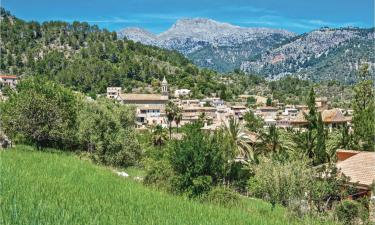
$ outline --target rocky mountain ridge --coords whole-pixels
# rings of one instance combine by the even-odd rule
[[[247,73],[261,74],[271,79],[277,79],[289,74],[296,74],[301,77],[316,80],[337,79],[347,81],[352,81],[352,77],[359,63],[368,62],[373,68],[375,61],[369,49],[374,48],[375,35],[374,28],[366,29],[349,27],[345,28],[322,28],[300,35],[284,30],[264,28],[246,28],[202,18],[178,20],[171,28],[160,34],[156,35],[139,28],[128,28],[118,32],[119,36],[141,43],[178,51],[182,53],[199,66],[213,69],[222,72],[228,72],[238,68]],[[348,52],[354,52],[349,60],[345,55]],[[344,75],[334,71],[334,66],[340,69],[336,71],[344,71]],[[324,64],[335,60],[336,64]],[[329,74],[320,74],[324,71]]]
[[[297,35],[285,30],[272,29],[266,28],[245,28],[215,21],[210,19],[198,18],[193,19],[180,19],[168,30],[158,35],[153,34],[145,30],[137,28],[127,28],[118,32],[118,35],[134,41],[178,51],[189,57],[194,62],[200,66],[212,68],[221,71],[229,71],[239,67],[242,59],[245,59],[252,55],[258,54],[272,46],[283,42]],[[214,51],[215,55],[211,55],[203,53],[207,51]],[[203,59],[199,56],[204,54]]]

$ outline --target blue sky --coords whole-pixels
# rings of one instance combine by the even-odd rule
[[[336,27],[348,26],[369,27],[374,27],[374,0],[368,0],[243,0],[161,0],[59,0],[1,0],[1,5],[18,17],[27,20],[45,21],[50,20],[62,20],[70,22],[75,20],[88,22],[110,30],[118,30],[125,27],[139,27],[144,28],[154,33],[159,33],[169,28],[177,19],[184,18],[203,17],[247,27],[262,27],[281,28],[300,33],[312,30],[323,26]]]

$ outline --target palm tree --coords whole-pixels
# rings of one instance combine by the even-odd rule
[[[268,135],[266,135],[266,139],[268,143],[269,148],[271,152],[271,153],[275,153],[279,152],[282,147],[281,146],[279,135],[279,133],[276,127],[276,126],[273,125],[269,127]]]
[[[182,119],[182,114],[180,109],[178,107],[176,113],[175,117],[175,121],[177,128],[177,133],[179,133],[178,131],[179,125]]]
[[[152,133],[152,141],[155,146],[159,146],[160,147],[165,143],[167,138],[165,137],[167,136],[165,131],[161,125],[157,125],[153,128]]]
[[[284,149],[283,148],[283,142],[281,134],[280,136],[280,131],[277,129],[275,125],[271,125],[266,132],[262,132],[261,137],[262,137],[262,141],[259,146],[262,153],[265,154],[270,154],[274,156],[280,156],[279,153],[282,153]]]
[[[166,111],[167,121],[168,119],[169,133],[169,137],[171,140],[172,132],[172,122],[174,121],[176,114],[176,107],[174,103],[170,101],[167,105],[165,111]]]
[[[204,124],[205,124],[205,123],[207,120],[207,116],[205,112],[203,112],[199,114],[198,121]]]
[[[253,160],[254,158],[253,150],[249,144],[250,140],[249,138],[244,131],[244,127],[240,125],[239,121],[232,117],[233,118],[230,118],[228,123],[224,128],[224,130],[229,140],[230,145],[234,148],[235,154],[240,157]]]

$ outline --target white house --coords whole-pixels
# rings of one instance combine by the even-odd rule
[[[188,89],[179,89],[175,90],[174,94],[175,98],[179,98],[184,96],[188,96],[189,95],[191,91]]]
[[[14,88],[17,84],[17,76],[13,75],[0,75],[0,84],[5,85],[7,85],[11,87],[12,88]],[[1,85],[0,87],[1,89]]]

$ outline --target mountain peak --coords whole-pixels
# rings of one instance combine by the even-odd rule
[[[128,27],[118,31],[118,35],[121,37],[126,37],[127,39],[143,43],[149,45],[156,45],[156,39],[157,39],[156,35],[144,29],[136,27]]]
[[[207,18],[202,18],[196,17],[198,18],[185,18],[177,20],[175,24],[171,27],[173,28],[182,26],[183,27],[189,26],[190,27],[198,27],[202,28],[206,27],[221,27],[236,28],[240,28],[237,26],[235,26],[228,23],[224,23],[220,22]]]

